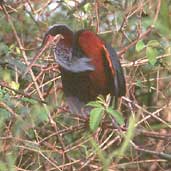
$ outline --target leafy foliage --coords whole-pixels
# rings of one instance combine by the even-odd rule
[[[124,124],[124,120],[120,113],[112,108],[113,107],[108,107],[108,105],[103,98],[99,96],[97,99],[99,100],[92,102],[90,102],[86,105],[93,107],[93,108],[90,113],[89,123],[90,129],[90,130],[95,131],[96,131],[100,124],[100,123],[102,120],[105,113],[111,117],[112,117],[116,120],[116,124],[122,125]]]

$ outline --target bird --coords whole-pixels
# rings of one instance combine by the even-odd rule
[[[66,98],[67,103],[71,112],[79,114],[82,113],[88,113],[85,106],[88,102],[93,101],[100,95],[106,96],[106,95],[110,94],[116,99],[121,96],[124,96],[126,92],[126,86],[124,74],[118,57],[114,49],[97,35],[96,33],[88,29],[84,29],[73,32],[67,25],[63,24],[55,24],[48,29],[44,36],[42,46],[44,46],[57,35],[61,36],[59,41],[55,45],[53,49],[55,59],[59,66],[63,88],[64,94]]]

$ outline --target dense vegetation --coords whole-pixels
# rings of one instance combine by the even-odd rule
[[[83,0],[68,0],[58,1],[50,0],[46,1],[40,0],[12,0],[4,1],[0,0],[0,7],[0,171],[42,171],[65,170],[94,170],[115,171],[119,170],[132,171],[151,170],[149,171],[169,170],[171,167],[169,160],[171,160],[171,146],[170,142],[171,136],[171,43],[171,4],[170,0],[101,0],[97,1]],[[74,30],[86,28],[93,30],[114,47],[119,55],[124,71],[127,84],[127,91],[126,96],[120,99],[117,111],[108,106],[108,98],[100,97],[96,101],[91,103],[94,108],[91,113],[90,123],[88,117],[79,116],[69,113],[63,94],[58,65],[54,61],[52,52],[50,48],[43,53],[28,73],[24,77],[24,72],[34,56],[38,54],[43,37],[48,27],[57,23],[61,23],[66,24]],[[117,122],[119,126],[113,125],[113,117]]]

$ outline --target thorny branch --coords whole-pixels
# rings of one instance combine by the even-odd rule
[[[26,54],[24,50],[24,48],[20,39],[18,35],[12,20],[11,19],[10,15],[9,15],[7,10],[5,6],[6,5],[2,5],[3,10],[6,17],[12,30],[18,44],[21,51],[21,52],[26,64],[28,65],[27,55]],[[41,101],[45,101],[44,100],[43,96],[39,88],[39,86],[37,82],[34,74],[32,70],[30,68],[30,73],[36,89],[41,100]],[[55,130],[56,131],[58,131],[58,127],[57,127],[56,123],[51,116],[51,114],[46,104],[43,104],[44,107],[48,115],[49,119],[50,122],[52,126]],[[65,151],[65,145],[61,136],[59,135],[57,135],[59,141],[62,147],[63,151]],[[70,159],[66,153],[64,155],[66,159],[66,161],[70,161]],[[43,50],[42,51],[43,53]],[[72,168],[71,169],[72,171]]]

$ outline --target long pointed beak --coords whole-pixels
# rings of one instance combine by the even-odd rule
[[[39,52],[33,59],[31,63],[30,63],[26,69],[26,70],[23,75],[24,78],[25,76],[31,69],[34,64],[43,53],[49,46],[49,45],[55,41],[57,44],[61,38],[61,34],[60,36],[59,34],[55,36],[49,35],[48,36],[46,39],[46,41],[43,41],[43,43],[41,47],[42,47]]]

